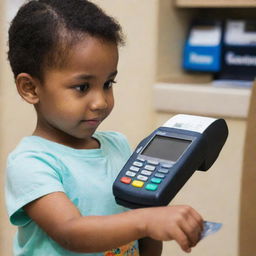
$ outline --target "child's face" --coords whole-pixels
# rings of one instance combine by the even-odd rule
[[[59,140],[68,140],[71,138],[81,139],[90,141],[92,135],[101,122],[109,115],[113,107],[114,103],[112,84],[117,73],[118,55],[118,51],[117,46],[113,43],[105,42],[93,37],[88,37],[72,48],[71,49],[64,68],[46,70],[44,77],[44,82],[38,88],[39,101],[36,107],[38,115],[38,126],[36,131],[40,131],[40,133],[47,134],[48,139]]]

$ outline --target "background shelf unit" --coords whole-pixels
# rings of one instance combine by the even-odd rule
[[[154,85],[155,104],[155,108],[162,112],[182,113],[195,114],[210,116],[216,116],[246,119],[248,111],[251,91],[247,89],[227,88],[217,88],[210,85],[212,84],[202,84],[198,85],[185,83],[187,84],[166,83],[160,82]]]
[[[177,7],[181,7],[196,8],[200,7],[205,8],[203,7],[209,8],[213,7],[222,8],[229,7],[233,8],[246,7],[256,7],[256,0],[176,0],[176,3],[175,3]]]
[[[212,88],[211,83],[214,75],[207,73],[199,73],[185,72],[182,68],[182,63],[183,47],[190,23],[194,18],[209,19],[219,19],[223,20],[230,19],[255,19],[256,0],[162,0],[159,2],[158,25],[158,46],[156,80],[154,87],[154,103],[157,111],[162,112],[180,112],[181,110],[195,114],[200,113],[228,116],[235,118],[246,118],[251,89],[221,88]],[[187,100],[186,107],[183,109],[181,105],[183,100]],[[179,103],[170,102],[168,99],[176,99],[179,98]],[[227,102],[229,102],[230,107],[227,111]],[[205,101],[202,97],[209,100]],[[216,98],[216,104],[213,103]],[[198,105],[202,107],[201,111]],[[205,102],[200,105],[201,101]]]

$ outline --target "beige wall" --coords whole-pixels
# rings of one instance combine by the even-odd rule
[[[120,61],[116,89],[116,106],[111,117],[102,125],[101,129],[116,130],[125,133],[134,147],[138,141],[171,116],[171,114],[155,113],[153,105],[152,87],[156,79],[156,71],[158,39],[158,0],[107,0],[95,0],[100,6],[119,20],[127,37],[127,45],[120,50]],[[224,226],[221,232],[201,242],[191,255],[200,256],[237,256],[238,216],[241,167],[241,161],[245,129],[245,122],[241,120],[228,119],[230,134],[228,141],[219,159],[208,173],[196,173],[172,203],[184,203],[189,204],[198,209],[207,220],[224,222]],[[12,76],[4,55],[6,35],[1,34],[1,55],[0,114],[1,127],[0,125],[1,156],[0,161],[1,171],[0,175],[1,185],[0,218],[0,255],[11,256],[11,242],[13,229],[8,223],[3,204],[3,171],[7,154],[16,144],[20,138],[31,133],[35,120],[35,116],[32,107],[24,103],[17,95]],[[174,242],[167,242],[164,248],[164,255],[185,255]],[[0,13],[3,13],[2,0]]]

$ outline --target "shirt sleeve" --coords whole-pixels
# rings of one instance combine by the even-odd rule
[[[5,193],[7,209],[10,220],[13,225],[22,226],[26,224],[31,220],[23,209],[24,206],[33,201],[45,195],[55,192],[64,192],[64,189],[62,185],[61,178],[59,170],[61,167],[57,160],[52,155],[41,153],[22,153],[16,156],[9,157],[7,165]]]

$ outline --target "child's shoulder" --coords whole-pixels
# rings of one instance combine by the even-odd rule
[[[32,150],[34,151],[41,150],[43,146],[43,140],[42,143],[39,143],[40,138],[39,138],[36,136],[28,136],[23,138],[22,138],[18,144],[16,146],[11,153],[11,154],[15,154],[26,151]]]
[[[15,160],[18,160],[22,161],[22,159],[27,158],[42,156],[48,156],[46,157],[53,156],[50,158],[53,158],[54,154],[51,154],[52,142],[42,138],[35,136],[28,136],[21,139],[21,140],[9,155],[8,158],[8,162],[11,162]]]

